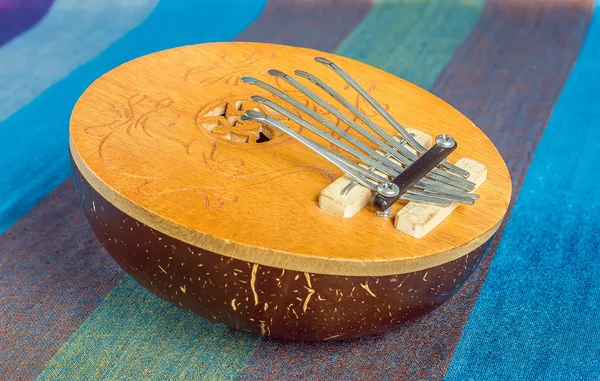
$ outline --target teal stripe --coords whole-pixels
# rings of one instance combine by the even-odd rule
[[[34,27],[4,46],[0,50],[0,121],[4,120],[20,108],[33,100],[51,85],[64,78],[73,70],[93,58],[144,20],[153,10],[159,0],[146,0],[128,1],[125,5],[122,0],[56,0],[47,15]]]
[[[359,60],[379,68],[424,88],[430,88],[479,19],[484,0],[458,1],[442,1],[438,0],[426,1],[404,0],[391,2],[387,0],[376,0],[376,5],[363,21],[336,50],[338,54]]]
[[[106,72],[124,62],[146,54],[176,46],[215,41],[230,40],[256,18],[265,5],[265,0],[232,0],[228,1],[210,0],[193,2],[171,0],[160,2],[155,11],[140,25],[95,58],[72,72],[68,76],[45,91],[41,95],[0,124],[0,150],[2,157],[0,164],[0,233],[4,231],[17,219],[35,205],[70,174],[70,165],[67,151],[69,118],[72,109],[78,98],[93,81]]]
[[[234,379],[247,363],[259,341],[255,336],[198,318],[180,308],[168,304],[137,285],[131,278],[125,277],[107,297],[103,306],[94,313],[69,340],[69,345],[62,348],[39,376],[38,380],[225,380]]]
[[[600,238],[600,180],[598,176],[600,164],[600,151],[597,138],[600,124],[600,17],[600,0],[596,0],[595,14],[580,54],[555,106],[544,135],[539,144],[479,297],[469,318],[446,375],[446,380],[598,380],[600,373]],[[567,145],[571,138],[575,145]]]

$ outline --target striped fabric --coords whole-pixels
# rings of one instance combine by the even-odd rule
[[[453,380],[594,380],[600,376],[600,240],[596,231],[600,225],[600,151],[596,138],[600,117],[600,0],[352,0],[0,0],[0,380]],[[343,343],[294,343],[258,337],[200,319],[153,296],[125,275],[102,249],[85,221],[71,182],[66,147],[70,112],[78,97],[95,78],[118,65],[143,54],[187,44],[229,40],[270,42],[309,47],[336,53],[369,63],[428,89],[463,112],[488,134],[507,162],[514,183],[513,207],[491,250],[459,295],[431,314],[393,332]],[[578,144],[566,147],[569,137]]]

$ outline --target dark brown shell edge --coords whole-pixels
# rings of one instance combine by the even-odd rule
[[[188,244],[157,231],[132,218],[111,204],[90,185],[73,162],[73,179],[85,214],[95,234],[106,250],[126,273],[145,288],[166,301],[204,318],[237,329],[275,338],[309,341],[346,340],[385,332],[431,312],[455,294],[473,272],[485,254],[493,237],[472,252],[456,260],[425,270],[390,276],[338,276],[298,272],[255,264],[217,254]]]

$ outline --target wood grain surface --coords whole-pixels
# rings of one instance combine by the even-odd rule
[[[136,59],[109,72],[94,82],[80,98],[72,114],[70,130],[70,148],[75,165],[96,191],[124,213],[163,233],[195,246],[226,256],[273,267],[319,274],[348,275],[389,275],[421,270],[452,261],[479,247],[495,233],[507,210],[511,191],[511,181],[504,161],[492,143],[479,128],[453,107],[423,89],[373,67],[342,57],[308,49],[266,44],[234,42],[206,44],[170,49]],[[305,70],[325,80],[390,133],[395,131],[327,67],[313,61],[316,56],[326,57],[341,66],[375,97],[402,125],[424,131],[433,136],[447,132],[457,140],[459,148],[448,158],[451,163],[464,156],[482,163],[488,168],[487,180],[476,192],[482,196],[474,206],[460,206],[425,238],[416,239],[395,230],[392,219],[379,219],[368,206],[347,220],[322,211],[317,204],[319,193],[343,173],[306,147],[286,136],[253,122],[242,122],[239,118],[245,110],[255,108],[273,114],[250,100],[251,95],[261,95],[288,106],[263,90],[240,80],[244,76],[252,76],[279,88],[342,127],[347,127],[285,83],[266,74],[269,69],[278,69],[291,75],[295,69]],[[327,99],[318,88],[300,79],[303,84]],[[301,127],[274,115],[298,131]],[[305,135],[319,141],[311,132],[301,131]],[[396,210],[405,204],[399,201]]]

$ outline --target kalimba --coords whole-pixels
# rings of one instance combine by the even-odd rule
[[[165,50],[132,60],[99,77],[81,96],[72,112],[69,144],[77,192],[90,225],[107,252],[137,282],[164,300],[209,320],[262,335],[293,340],[342,340],[384,332],[434,310],[457,292],[478,265],[506,214],[511,194],[511,179],[502,157],[487,136],[464,115],[428,91],[374,67],[345,57],[309,49],[270,44],[233,42],[201,44]]]

